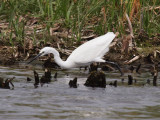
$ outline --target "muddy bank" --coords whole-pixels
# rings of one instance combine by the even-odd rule
[[[121,49],[117,49],[114,45],[113,47],[111,47],[109,52],[104,56],[104,59],[108,61],[112,61],[117,63],[121,66],[128,65],[137,65],[141,63],[142,64],[155,64],[159,63],[160,55],[160,54],[159,50],[153,48],[152,50],[148,50],[146,53],[147,49],[142,51],[135,49],[137,50],[133,50],[127,53],[123,52],[121,52]],[[0,65],[13,65],[19,62],[26,61],[31,58],[35,56],[39,51],[41,47],[38,47],[34,49],[27,50],[26,49],[25,54],[23,49],[19,49],[18,47],[2,46],[0,46]],[[54,57],[51,55],[47,56],[45,56],[40,58],[40,60],[45,61],[44,64],[44,66],[52,65],[54,67],[58,67],[54,62]],[[65,52],[61,51],[58,48],[54,47],[59,51],[62,59],[66,60],[69,55],[76,47],[72,48],[69,48],[72,50],[66,49],[66,51]],[[55,47],[53,45],[48,45],[46,46],[51,46]]]
[[[13,49],[14,48],[5,46],[0,46],[0,65],[14,65],[16,61],[15,57],[13,57],[13,52],[14,54]]]

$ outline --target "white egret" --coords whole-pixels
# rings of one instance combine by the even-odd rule
[[[81,45],[73,51],[69,57],[68,57],[66,61],[64,61],[60,58],[60,54],[59,53],[55,48],[49,47],[45,47],[39,51],[41,52],[28,63],[30,63],[37,58],[44,55],[52,53],[54,55],[54,59],[55,61],[61,68],[66,69],[75,68],[83,66],[87,66],[94,62],[105,62],[116,65],[116,66],[121,73],[122,74],[123,74],[117,63],[106,61],[102,58],[109,50],[109,46],[111,42],[112,42],[116,35],[112,32],[111,32],[106,33],[106,34],[93,39]]]

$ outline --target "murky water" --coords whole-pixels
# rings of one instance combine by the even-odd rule
[[[90,88],[83,85],[89,72],[83,70],[79,71],[78,69],[65,71],[58,71],[58,77],[56,82],[53,78],[51,83],[41,87],[35,89],[33,85],[34,81],[26,82],[27,77],[33,78],[33,70],[29,69],[10,67],[4,67],[0,66],[0,76],[4,78],[10,78],[14,76],[17,78],[14,80],[15,90],[0,89],[0,120],[26,120],[30,119],[33,120],[38,120],[45,119],[43,120],[64,119],[69,119],[67,120],[75,119],[82,120],[80,119],[98,120],[96,119],[105,120],[103,119],[112,120],[116,119],[121,120],[132,120],[130,119],[139,120],[145,119],[152,120],[160,120],[160,87],[146,86],[141,85],[144,84],[148,78],[152,79],[152,76],[147,72],[141,74],[136,76],[139,85],[129,86],[123,85],[119,85],[117,88],[108,86],[104,89],[105,88]],[[121,78],[118,73],[106,73],[106,80],[111,81],[118,80],[118,84],[121,84]],[[75,76],[78,77],[78,81],[79,87],[75,89],[76,88],[69,88],[68,84],[69,80],[73,79]],[[41,68],[36,68],[37,72],[42,76],[43,72]],[[127,82],[127,74],[125,74],[124,78]],[[52,70],[52,77],[56,71]]]

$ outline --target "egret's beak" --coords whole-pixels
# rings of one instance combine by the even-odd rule
[[[40,53],[36,56],[30,61],[27,63],[29,64],[39,57],[43,54],[43,53],[44,52]]]

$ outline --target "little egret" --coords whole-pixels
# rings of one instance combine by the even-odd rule
[[[116,65],[116,66],[121,73],[122,76],[123,74],[120,68],[117,63],[106,61],[102,58],[109,50],[109,46],[111,42],[112,42],[116,35],[112,32],[110,32],[106,33],[106,34],[93,39],[81,45],[73,51],[71,55],[68,57],[66,61],[64,61],[60,58],[60,54],[59,53],[55,48],[49,47],[45,47],[39,51],[41,52],[28,63],[30,63],[37,58],[44,55],[52,53],[54,55],[54,59],[55,61],[61,68],[66,69],[75,68],[83,66],[87,66],[94,62],[105,62]]]

